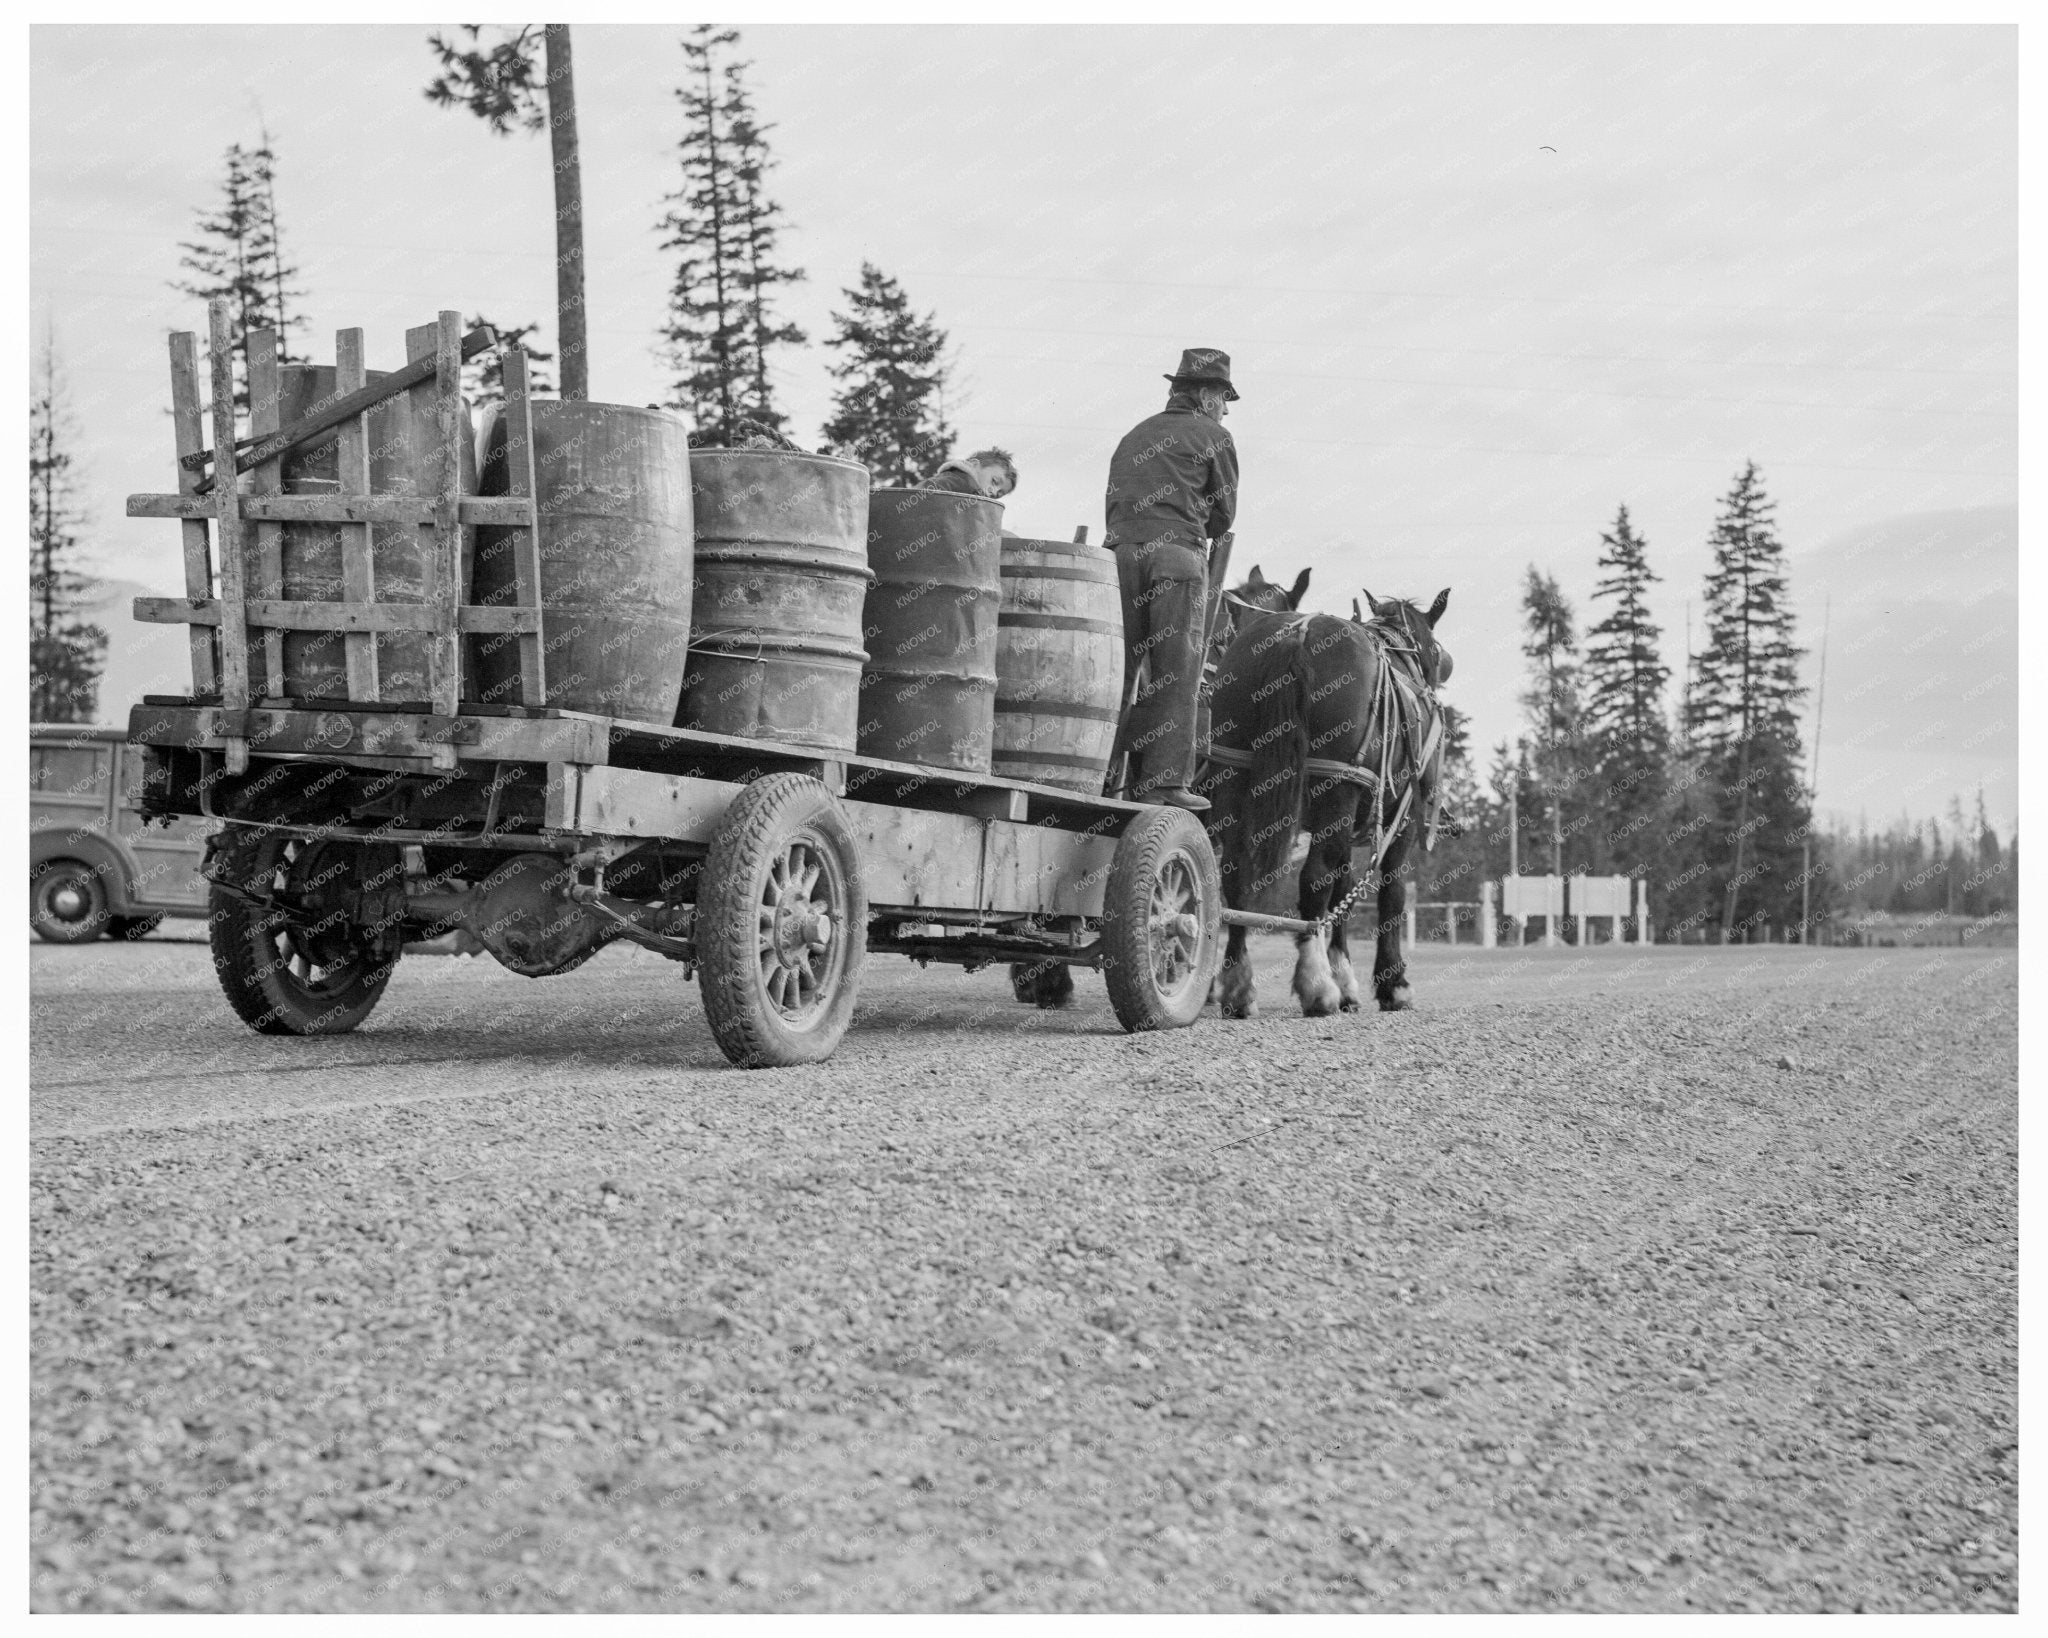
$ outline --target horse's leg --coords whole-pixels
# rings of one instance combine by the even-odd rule
[[[1406,890],[1402,872],[1408,850],[1412,825],[1404,825],[1402,832],[1392,841],[1381,869],[1377,906],[1379,920],[1374,973],[1374,993],[1381,1011],[1409,1010],[1413,1004],[1401,947]]]
[[[1310,842],[1299,880],[1299,914],[1303,920],[1316,921],[1330,908],[1349,875],[1355,788],[1332,780],[1325,789],[1312,780],[1306,805]],[[1338,1011],[1344,1000],[1343,990],[1334,973],[1329,953],[1329,936],[1320,930],[1297,935],[1297,960],[1292,987],[1305,1016],[1322,1018]]]
[[[1329,934],[1329,961],[1331,974],[1339,992],[1341,1012],[1358,1012],[1361,1008],[1360,988],[1348,951],[1348,913],[1332,921]],[[1341,903],[1350,896],[1356,883],[1356,878],[1347,847],[1345,870],[1333,887],[1332,903]]]
[[[1071,969],[1066,963],[1042,960],[1028,963],[1011,963],[1010,970],[1013,992],[1018,1001],[1049,1010],[1063,1009],[1071,1005],[1074,991]]]
[[[1210,775],[1197,781],[1197,790],[1212,803],[1204,822],[1218,858],[1225,905],[1233,909],[1244,909],[1251,894],[1247,878],[1251,867],[1240,810],[1247,782],[1239,770],[1213,767]],[[1224,1018],[1249,1019],[1257,1015],[1256,993],[1245,928],[1233,924],[1227,928],[1225,950],[1211,994]]]

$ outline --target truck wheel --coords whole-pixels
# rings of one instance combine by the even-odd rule
[[[31,924],[37,934],[47,941],[70,944],[89,942],[107,932],[109,925],[107,893],[99,874],[80,860],[59,859],[31,872]]]
[[[155,932],[161,925],[163,917],[160,913],[137,916],[118,916],[109,918],[107,932],[109,938],[121,940],[137,940]]]
[[[375,850],[356,844],[259,833],[223,840],[210,873],[241,892],[232,892],[217,883],[209,889],[209,935],[217,977],[233,1009],[249,1026],[265,1035],[343,1034],[363,1022],[381,998],[400,951],[399,936],[376,938],[349,919],[355,894],[369,870]],[[297,905],[293,914],[250,902],[251,897]]]
[[[782,1067],[822,1061],[834,1051],[850,1020],[866,950],[867,908],[852,831],[844,810],[823,784],[807,776],[784,772],[756,780],[733,801],[716,832],[699,879],[696,944],[705,1009],[713,1035],[729,1061],[743,1068]]]
[[[1220,876],[1212,847],[1201,824],[1183,809],[1161,807],[1149,808],[1132,820],[1117,844],[1106,883],[1102,938],[1102,970],[1117,1019],[1131,1032],[1184,1027],[1199,1017],[1220,960]]]

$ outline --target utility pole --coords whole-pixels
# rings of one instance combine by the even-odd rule
[[[1803,849],[1802,887],[1801,944],[1811,943],[1810,910],[1813,810],[1817,797],[1817,780],[1821,730],[1824,708],[1825,674],[1828,632],[1831,615],[1831,593],[1824,604],[1823,640],[1821,646],[1809,780],[1809,813]]]

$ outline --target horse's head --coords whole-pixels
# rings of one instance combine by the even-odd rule
[[[1289,612],[1298,609],[1307,589],[1312,570],[1302,570],[1290,589],[1283,587],[1278,583],[1265,580],[1259,566],[1254,564],[1246,581],[1228,595],[1250,606],[1270,612]]]
[[[1447,607],[1450,589],[1444,588],[1425,612],[1413,603],[1399,599],[1378,600],[1367,589],[1364,594],[1374,620],[1397,629],[1416,650],[1425,680],[1440,685],[1450,680],[1453,666],[1452,656],[1435,637],[1434,628]],[[1360,620],[1358,606],[1354,600],[1354,621]]]

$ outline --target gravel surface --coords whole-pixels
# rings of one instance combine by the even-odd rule
[[[557,980],[522,981],[485,960],[413,958],[361,1033],[320,1042],[259,1039],[232,1020],[199,946],[33,950],[31,1601],[38,1610],[1349,1609],[2016,1609],[2016,960],[2011,951],[1424,951],[1412,1014],[1303,1021],[1285,994],[1286,943],[1257,946],[1265,1018],[1134,1039],[1118,1033],[1092,974],[1066,1015],[1017,1008],[1005,980],[875,958],[855,1031],[821,1069],[728,1072],[677,968],[622,947]]]

